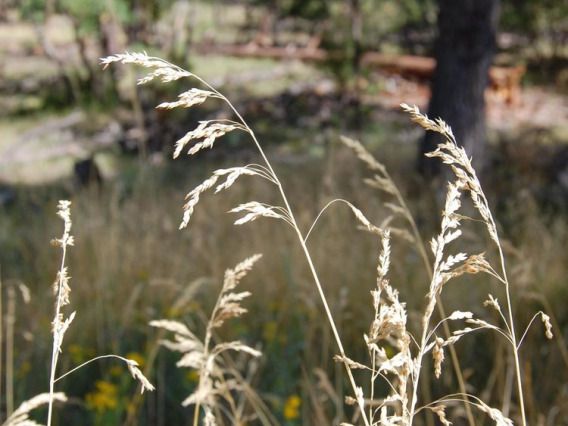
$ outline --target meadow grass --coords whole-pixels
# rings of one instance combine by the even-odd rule
[[[98,198],[87,192],[76,195],[73,203],[75,236],[78,242],[70,252],[69,264],[74,279],[73,306],[79,312],[66,338],[70,346],[59,355],[63,370],[90,353],[140,353],[147,360],[143,370],[158,389],[143,400],[135,424],[145,424],[144,416],[154,419],[161,404],[166,404],[170,424],[180,424],[183,417],[190,418],[193,411],[180,405],[195,384],[175,369],[176,357],[159,350],[152,362],[149,350],[157,338],[145,324],[156,318],[183,319],[196,334],[204,330],[198,311],[209,312],[215,301],[214,283],[221,281],[227,265],[236,264],[245,253],[265,252],[247,279],[246,288],[253,293],[246,304],[250,313],[236,323],[231,321],[223,335],[230,340],[240,336],[250,343],[261,342],[263,354],[251,383],[283,423],[286,400],[296,394],[303,401],[292,424],[337,424],[350,409],[343,404],[343,383],[332,362],[334,351],[328,327],[320,320],[323,314],[302,259],[290,232],[272,221],[257,221],[253,233],[243,227],[234,228],[226,212],[244,198],[273,200],[269,187],[260,181],[237,182],[224,197],[204,197],[194,215],[191,232],[178,232],[179,204],[187,187],[195,186],[220,165],[196,166],[185,177],[186,161],[155,170],[124,195],[124,181],[104,190]],[[308,240],[351,357],[360,360],[367,359],[361,335],[373,318],[369,293],[376,278],[377,240],[371,235],[356,230],[356,222],[342,209],[328,209]],[[55,205],[50,202],[44,215],[31,209],[28,199],[19,199],[24,205],[6,211],[13,243],[25,257],[28,269],[15,270],[16,262],[3,263],[4,286],[17,285],[14,275],[30,286],[32,298],[27,305],[19,302],[15,325],[15,346],[19,355],[15,361],[15,404],[40,391],[30,378],[43,373],[35,368],[47,343],[42,338],[49,330],[51,308],[44,278],[58,260],[54,250],[46,250],[45,243],[58,223],[51,218]],[[512,273],[523,294],[537,293],[553,306],[545,311],[561,313],[557,321],[563,324],[562,302],[567,297],[562,285],[565,263],[561,242],[567,227],[559,220],[548,226],[525,202],[517,208],[516,218],[527,232],[508,249]],[[504,359],[499,342],[487,334],[460,340],[456,349],[467,373],[468,386],[485,395],[485,400],[501,405],[507,370],[495,360]],[[533,394],[529,412],[534,422],[540,413],[550,419],[564,418],[553,407],[563,407],[557,371],[565,371],[561,354],[534,333],[528,335],[524,355],[541,382],[526,391]],[[320,207],[330,199],[325,195],[324,166],[318,159],[298,164],[275,159],[284,184],[291,192],[305,230]],[[371,187],[360,185],[364,172],[348,149],[336,149],[334,194],[349,198],[380,223],[389,213]],[[408,308],[413,333],[417,309],[422,308],[425,271],[420,258],[408,243],[400,241],[392,246],[393,259],[390,274]],[[113,371],[112,364],[76,372],[72,381],[61,381],[58,387],[76,399],[92,394],[95,381],[115,382],[120,376],[107,375],[105,371]],[[445,302],[450,312],[467,302],[480,307],[488,288],[480,276],[470,276],[464,284],[470,287],[465,295],[461,285],[445,289]],[[450,373],[429,384],[435,396],[456,388]],[[110,411],[122,410],[120,400],[138,398],[129,380],[115,396],[119,405]],[[468,232],[462,238],[467,246],[484,247],[486,241],[481,232]],[[415,213],[431,203],[412,199],[409,204]],[[523,296],[521,300],[537,309],[543,303]],[[201,281],[192,297],[188,289],[193,281]],[[518,321],[525,323],[530,319],[520,311]],[[33,346],[24,339],[26,335],[35,335]],[[82,410],[82,418],[93,415],[94,410]],[[39,320],[29,324],[25,318],[32,314]],[[171,183],[172,168],[177,169],[173,188]],[[538,266],[526,260],[541,257]],[[97,424],[119,424],[120,414],[115,421]],[[403,195],[411,192],[403,186]],[[395,163],[388,168],[396,172]]]
[[[402,106],[425,130],[440,132],[447,139],[430,156],[437,157],[450,166],[457,179],[448,186],[440,233],[431,240],[430,247],[434,258],[432,268],[428,269],[430,280],[427,302],[421,322],[421,338],[414,337],[406,328],[407,318],[406,307],[386,277],[390,266],[390,231],[395,230],[417,245],[426,265],[430,265],[427,256],[417,240],[419,234],[414,221],[384,168],[352,140],[345,140],[369,166],[377,172],[372,181],[376,187],[396,196],[399,204],[388,204],[393,213],[405,218],[411,226],[412,233],[385,225],[382,229],[373,225],[357,207],[343,199],[332,200],[319,213],[306,234],[301,230],[284,188],[253,131],[227,98],[198,76],[158,58],[136,53],[127,53],[108,57],[101,60],[105,67],[114,62],[139,65],[151,70],[138,83],[145,84],[156,78],[166,83],[188,77],[197,80],[205,89],[193,88],[179,95],[179,100],[158,104],[159,109],[189,108],[216,97],[226,103],[237,118],[201,121],[195,130],[189,132],[175,143],[174,159],[186,150],[189,155],[212,148],[216,140],[229,132],[238,131],[248,133],[261,158],[262,162],[217,170],[187,194],[180,229],[187,226],[201,197],[215,186],[215,193],[226,190],[242,176],[252,176],[263,179],[274,185],[280,199],[276,204],[250,201],[233,208],[228,212],[242,214],[234,225],[242,225],[262,217],[282,220],[292,228],[304,254],[339,353],[334,360],[344,365],[352,393],[346,401],[358,407],[357,418],[366,425],[383,424],[413,425],[414,418],[421,410],[432,410],[443,424],[451,424],[446,418],[446,401],[462,400],[466,404],[470,424],[474,424],[469,404],[484,412],[499,425],[513,425],[512,421],[500,410],[489,406],[475,395],[467,393],[459,364],[453,359],[460,385],[459,392],[419,406],[419,384],[426,355],[431,353],[434,360],[434,376],[440,377],[445,348],[452,345],[465,335],[481,329],[496,330],[510,343],[521,423],[527,425],[519,351],[526,330],[519,339],[515,326],[511,293],[502,247],[495,222],[478,178],[464,150],[458,146],[449,127],[442,120],[432,121],[420,113],[416,107]],[[375,315],[369,335],[364,335],[370,356],[370,367],[347,357],[339,330],[307,243],[311,231],[324,211],[335,202],[346,205],[363,228],[381,237],[382,251],[379,257],[377,288],[372,292]],[[490,294],[484,304],[498,312],[500,321],[496,325],[475,317],[474,312],[457,310],[446,317],[442,309],[437,325],[433,317],[435,308],[441,305],[439,297],[445,284],[465,274],[477,274],[481,272],[495,278],[503,285],[506,308],[502,309],[497,299]],[[461,193],[469,193],[474,208],[498,252],[498,270],[488,262],[483,252],[447,254],[447,247],[461,236],[461,221],[471,218],[461,213]],[[364,388],[357,384],[352,370],[366,369],[371,372],[370,395],[365,396]],[[385,380],[391,389],[387,398],[377,401],[373,390],[377,379]],[[450,332],[446,326],[444,337],[438,334],[440,328],[450,321],[464,321],[470,325]],[[546,328],[546,337],[552,338],[550,318],[540,310],[528,325],[539,315]],[[205,410],[206,424],[216,424],[211,409]],[[395,348],[395,356],[387,356],[385,344]],[[200,380],[208,380],[199,364],[193,364],[203,372]],[[200,415],[196,411],[194,425]]]
[[[53,339],[51,361],[48,380],[49,392],[40,394],[21,403],[17,409],[13,410],[12,404],[13,396],[13,375],[11,374],[6,377],[7,408],[5,426],[22,426],[39,424],[30,419],[30,412],[40,406],[47,403],[48,409],[46,419],[47,426],[52,425],[54,402],[65,402],[69,399],[63,392],[55,392],[56,382],[68,376],[92,362],[103,359],[116,358],[126,363],[129,371],[135,379],[140,380],[142,393],[145,389],[151,391],[155,389],[140,370],[137,361],[116,355],[108,355],[98,356],[81,363],[65,373],[58,375],[57,371],[59,355],[62,351],[64,337],[75,317],[76,310],[66,317],[63,311],[63,307],[70,304],[70,296],[71,290],[69,273],[66,264],[67,248],[74,245],[74,237],[71,233],[72,224],[70,207],[72,202],[60,199],[57,210],[57,216],[64,221],[64,229],[61,238],[55,238],[51,240],[52,245],[61,247],[62,251],[60,266],[55,280],[52,286],[52,291],[55,298],[53,322],[51,322]],[[10,297],[8,323],[13,325],[15,318],[12,306],[14,297],[9,291]],[[11,371],[13,363],[13,352],[7,349],[6,353]],[[25,295],[25,299],[29,299],[29,295]],[[13,334],[9,326],[9,334]]]
[[[79,193],[74,201],[76,245],[68,262],[74,277],[74,305],[78,315],[65,336],[70,348],[58,355],[64,372],[99,353],[138,353],[144,362],[143,372],[157,385],[156,395],[141,401],[132,385],[125,385],[109,363],[93,370],[90,365],[73,373],[80,386],[56,382],[67,394],[85,400],[95,424],[180,424],[193,420],[233,424],[235,419],[266,424],[433,424],[428,411],[444,423],[446,417],[457,423],[466,417],[463,400],[476,407],[473,424],[523,422],[518,396],[522,394],[529,424],[542,420],[559,424],[565,415],[557,372],[568,364],[559,338],[560,351],[552,352],[539,333],[527,333],[520,359],[521,374],[514,374],[511,352],[503,342],[523,336],[520,331],[498,340],[485,332],[461,338],[464,327],[499,327],[506,335],[509,310],[487,295],[510,287],[502,283],[500,289],[481,276],[462,275],[454,286],[444,282],[448,274],[461,274],[469,268],[488,268],[482,258],[470,256],[445,271],[449,258],[443,256],[436,273],[441,277],[447,315],[428,311],[437,287],[427,286],[437,268],[428,269],[420,235],[440,232],[409,221],[420,214],[423,201],[404,203],[404,194],[416,192],[411,183],[397,193],[389,174],[353,139],[343,139],[357,155],[337,149],[331,186],[324,167],[313,163],[285,165],[273,160],[281,184],[291,196],[289,203],[318,274],[329,310],[325,310],[297,234],[273,220],[235,228],[226,212],[247,200],[262,200],[265,209],[279,205],[281,196],[270,179],[240,179],[244,174],[264,171],[250,167],[241,173],[233,164],[202,166],[203,158],[191,163],[192,173],[167,186],[159,170],[145,170],[139,180],[127,189],[118,185],[101,193]],[[510,296],[513,305],[524,304],[538,311],[541,306],[552,305],[551,313],[562,307],[563,251],[555,236],[566,234],[566,227],[559,220],[550,231],[536,213],[527,211],[522,227],[527,231],[513,246],[506,241],[499,248],[488,234],[487,216],[470,221],[464,218],[475,213],[475,204],[463,202],[467,213],[452,213],[459,193],[467,194],[474,175],[460,172],[469,186],[455,183],[451,191],[454,207],[444,207],[446,230],[437,237],[445,240],[454,230],[452,220],[458,220],[463,234],[450,243],[455,260],[461,252],[482,253],[499,263],[502,252],[507,253],[515,289]],[[26,400],[24,364],[38,358],[44,345],[39,337],[49,329],[51,311],[25,327],[25,317],[45,310],[45,292],[39,284],[58,259],[41,248],[55,225],[48,216],[33,214],[25,209],[1,226],[13,227],[25,220],[29,226],[12,242],[32,268],[20,274],[33,290],[30,302],[14,311],[16,348],[20,348],[15,367],[16,401]],[[211,320],[223,295],[233,294],[221,286],[218,298],[212,289],[216,282],[222,282],[226,267],[259,250],[265,254],[242,284],[254,295],[246,300],[247,316],[230,320],[220,329]],[[159,318],[181,324],[201,342],[201,354],[192,365],[199,374],[189,375],[175,369],[177,358],[157,349],[168,334],[147,326]],[[220,198],[201,194],[189,223],[190,231],[178,232],[180,188],[198,187],[215,175],[220,183],[234,172],[242,174]],[[446,363],[439,362],[451,339],[459,339],[456,349],[469,395],[455,394],[459,387]],[[264,353],[253,363],[249,357],[211,356],[219,345],[237,340]],[[324,319],[330,311],[344,348],[337,365],[333,363],[338,338]],[[365,174],[355,161],[358,155],[371,169],[368,189],[360,184]],[[235,386],[229,392],[209,393],[211,380]],[[202,409],[181,407],[188,394],[197,395]],[[457,324],[450,339],[441,330],[446,316]],[[534,316],[517,311],[514,320],[525,326]],[[442,126],[409,109],[416,119],[430,126]],[[515,375],[523,380],[523,392],[514,391]],[[421,356],[423,366],[421,375],[411,368]],[[25,408],[50,399],[44,396],[29,401]],[[37,335],[33,350],[23,337]],[[210,370],[202,371],[203,359],[211,359]],[[2,285],[19,289],[12,277]],[[275,211],[257,210],[249,214],[261,213],[270,217]],[[351,384],[344,379],[347,371],[353,375]],[[372,232],[357,231],[358,223]],[[226,371],[238,382],[226,381]],[[564,317],[550,319],[564,324]],[[251,161],[262,162],[260,154]],[[487,299],[489,311],[481,305]],[[320,209],[329,204],[320,217]]]

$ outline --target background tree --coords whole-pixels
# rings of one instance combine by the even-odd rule
[[[488,82],[488,71],[493,58],[496,46],[496,31],[500,8],[500,0],[439,0],[438,27],[438,35],[435,47],[435,55],[437,63],[432,82],[432,93],[428,114],[432,118],[442,117],[452,128],[457,140],[461,142],[468,154],[473,156],[474,162],[478,168],[483,165],[486,152],[486,136],[484,92]],[[434,175],[439,173],[440,163],[425,158],[423,154],[433,150],[440,141],[440,136],[427,130],[420,147],[419,160],[419,170],[426,175]]]

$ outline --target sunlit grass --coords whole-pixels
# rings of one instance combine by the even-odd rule
[[[206,312],[213,304],[218,282],[227,266],[238,262],[244,253],[264,252],[265,256],[247,279],[247,289],[255,295],[246,304],[254,320],[231,324],[226,336],[239,335],[263,343],[265,356],[260,368],[271,372],[271,380],[256,379],[258,390],[279,396],[282,408],[289,396],[299,392],[305,402],[310,395],[299,391],[316,378],[310,375],[309,383],[300,378],[304,369],[324,368],[333,379],[336,370],[329,358],[334,352],[329,331],[316,320],[322,313],[299,253],[286,230],[271,221],[258,221],[253,234],[232,225],[233,219],[225,213],[238,201],[247,198],[273,202],[273,196],[263,182],[238,182],[223,197],[205,196],[195,214],[191,231],[180,233],[177,228],[181,215],[179,207],[187,188],[196,185],[216,167],[228,167],[235,161],[229,158],[205,168],[195,162],[150,170],[136,178],[108,182],[99,196],[87,191],[76,195],[74,229],[78,242],[70,254],[69,266],[73,272],[75,308],[81,313],[68,333],[68,339],[88,353],[120,349],[144,354],[155,342],[145,323],[160,317],[193,317],[197,327],[200,323],[198,312]],[[330,210],[317,226],[309,241],[316,265],[322,272],[332,307],[353,356],[365,356],[360,334],[366,330],[371,313],[365,309],[374,280],[377,246],[374,238],[357,230],[355,221],[343,210]],[[7,215],[2,227],[2,272],[4,281],[19,278],[32,288],[31,306],[23,307],[15,326],[19,331],[33,334],[37,348],[49,329],[51,310],[42,301],[50,296],[43,286],[45,277],[53,268],[58,255],[44,248],[58,222],[51,214],[55,201],[46,207],[34,207],[34,198],[22,198],[5,211]],[[276,162],[275,166],[291,193],[301,226],[307,227],[314,214],[332,196],[349,197],[378,222],[385,216],[379,195],[359,185],[363,174],[355,160],[343,147],[337,146],[333,154],[331,185],[325,173],[327,163],[322,159]],[[525,238],[515,237],[517,249],[510,258],[511,269],[526,279],[526,290],[544,292],[556,313],[561,311],[565,263],[560,236],[568,231],[564,222],[555,221],[552,229],[536,217],[536,210],[521,210],[515,212],[525,223]],[[422,305],[423,270],[420,260],[410,247],[402,244],[394,248],[393,258],[404,259],[403,265],[393,264],[391,281],[397,283],[411,313]],[[483,386],[474,371],[491,365],[491,359],[477,356],[477,342],[488,342],[481,336],[457,347],[458,353],[475,365],[471,382]],[[208,283],[183,309],[172,311],[171,307],[189,283],[198,277],[208,277]],[[24,348],[15,371],[21,371],[19,386],[24,386],[34,373],[25,373],[24,364],[33,364],[39,353],[24,343],[24,335],[19,334],[17,346]],[[486,288],[478,279],[472,279],[467,297],[473,305],[482,303]],[[465,293],[456,286],[447,289],[447,309],[458,309]],[[432,196],[424,194],[410,201],[410,208],[420,215],[431,216],[422,210]],[[75,377],[74,383],[92,384],[101,373],[91,369]],[[527,356],[539,358],[537,336],[528,336]],[[75,365],[71,358],[81,356],[79,348],[60,355],[62,365]],[[542,370],[546,388],[554,389],[554,369]],[[486,241],[473,233],[466,235],[468,243],[482,248]],[[34,312],[37,319],[30,327],[24,327],[26,312]],[[73,385],[72,392],[93,392],[95,388]],[[540,256],[539,264],[528,264],[522,259]],[[276,362],[280,367],[276,375],[271,368]],[[334,403],[328,398],[327,409],[332,409]],[[422,231],[427,235],[434,231],[425,227]],[[309,404],[300,410],[311,410]],[[560,313],[559,321],[567,321]]]
[[[73,250],[69,264],[78,285],[74,288],[74,305],[81,314],[67,334],[74,343],[73,350],[61,355],[60,363],[70,365],[85,353],[115,351],[149,354],[157,344],[158,336],[148,330],[147,321],[158,318],[184,318],[195,330],[203,330],[203,314],[212,308],[223,271],[247,253],[262,252],[267,253],[247,280],[247,289],[255,295],[246,304],[254,321],[231,322],[221,336],[262,343],[264,356],[252,381],[257,391],[266,396],[282,420],[301,414],[302,419],[316,419],[324,410],[326,418],[341,414],[341,374],[331,360],[335,350],[330,330],[320,321],[323,314],[304,262],[291,234],[273,221],[255,222],[255,233],[232,225],[234,219],[225,213],[244,199],[255,199],[274,204],[275,196],[264,181],[238,181],[223,197],[207,196],[201,200],[189,231],[180,233],[177,229],[181,216],[180,206],[188,187],[194,187],[218,168],[234,166],[239,160],[230,154],[210,166],[200,160],[186,160],[182,164],[146,165],[128,178],[123,176],[107,182],[100,191],[88,189],[75,195],[75,236],[80,242]],[[377,239],[356,229],[356,220],[346,211],[331,208],[318,223],[309,239],[309,246],[325,287],[329,303],[351,357],[359,359],[366,355],[360,334],[366,332],[372,315],[369,294],[376,280]],[[49,214],[54,204],[43,207],[50,196],[48,192],[37,198],[21,196],[6,210],[9,223],[2,223],[2,260],[4,277],[21,279],[32,288],[32,303],[20,312],[16,324],[23,324],[31,311],[37,319],[29,330],[22,327],[17,346],[25,347],[25,336],[33,335],[36,344],[23,351],[17,366],[23,386],[38,372],[29,372],[29,366],[39,353],[51,313],[45,306],[44,276],[52,269],[56,257],[44,250],[56,224]],[[351,154],[335,143],[326,155],[319,157],[284,155],[279,147],[274,147],[274,166],[288,192],[300,226],[305,232],[321,207],[334,197],[350,199],[377,224],[388,214],[380,195],[360,185],[365,174]],[[567,232],[562,220],[546,223],[535,207],[519,199],[515,217],[525,236],[515,238],[516,248],[505,246],[514,278],[524,285],[514,303],[525,303],[525,293],[538,291],[557,313],[561,302],[565,255],[559,237]],[[458,346],[459,356],[471,366],[467,371],[470,384],[500,402],[504,385],[503,366],[495,363],[484,348],[496,344],[490,337],[480,336]],[[407,304],[411,318],[423,304],[425,272],[418,255],[402,241],[393,248],[394,265],[390,275]],[[405,195],[410,195],[409,207],[419,220],[420,231],[426,239],[435,234],[436,198],[426,186],[416,191],[416,181],[404,175],[410,161],[403,153],[409,148],[385,155],[389,169],[396,170]],[[182,410],[174,396],[162,388],[166,384],[179,390],[176,396],[189,394],[196,380],[172,368],[166,372],[165,361],[175,365],[175,358],[148,357],[147,371],[155,375],[158,395],[150,406],[159,402],[172,407],[168,414],[186,418],[192,414]],[[459,309],[466,297],[468,304],[480,306],[488,289],[478,277],[447,289],[445,303],[449,310]],[[95,384],[97,380],[120,385],[122,375],[109,365],[109,373],[93,368],[76,377],[68,393],[80,397],[102,391]],[[482,236],[483,225],[474,223],[462,242],[471,253],[487,246],[487,238]],[[545,367],[540,372],[554,407],[562,401],[555,370]],[[540,337],[529,335],[525,355],[539,363],[544,356],[537,348],[545,346]],[[201,290],[185,304],[176,306],[189,284],[200,277],[207,278]],[[312,396],[325,376],[331,383],[318,406]],[[122,386],[120,397],[123,402],[136,392],[132,387]],[[378,141],[378,153],[390,146],[395,151],[396,143]],[[484,380],[488,371],[496,378],[490,387]],[[432,385],[434,395],[441,393],[445,383]],[[535,309],[541,309],[544,301],[531,297]],[[291,397],[300,395],[302,405],[298,406]],[[520,322],[531,320],[521,312]],[[497,359],[504,348],[496,347]],[[465,297],[461,284],[468,288]],[[526,262],[533,257],[538,263]],[[557,366],[566,362],[558,359]]]

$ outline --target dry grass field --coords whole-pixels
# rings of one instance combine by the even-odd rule
[[[126,365],[108,358],[88,365],[55,383],[55,389],[66,393],[69,402],[54,411],[54,421],[87,424],[206,424],[322,424],[434,424],[447,418],[458,424],[519,424],[559,424],[565,420],[563,386],[567,360],[562,330],[566,320],[563,309],[565,260],[562,242],[567,231],[564,216],[546,214],[529,192],[510,193],[499,211],[508,216],[494,219],[487,209],[498,204],[483,194],[466,158],[448,145],[445,159],[458,165],[458,177],[445,199],[443,182],[437,190],[410,177],[399,155],[385,156],[386,169],[351,140],[349,150],[338,141],[322,156],[285,156],[278,148],[247,155],[245,168],[240,157],[209,158],[209,150],[171,164],[139,163],[134,173],[74,194],[72,206],[74,246],[68,248],[72,311],[77,311],[58,356],[59,375],[98,355],[113,353],[137,362],[156,390],[141,397]],[[20,193],[6,208],[1,226],[3,279],[15,351],[4,353],[12,383],[4,389],[14,404],[46,390],[34,377],[47,377],[53,304],[49,282],[60,262],[58,252],[46,246],[62,226],[55,216],[56,198],[69,194],[48,187]],[[245,221],[260,220],[234,227],[235,215],[227,212],[242,204]],[[206,147],[222,135],[203,125],[201,135]],[[449,350],[452,341],[441,326],[447,322],[458,340],[453,355]],[[238,264],[255,253],[264,253],[255,263]],[[204,190],[220,183],[223,194],[214,195]],[[551,321],[557,340],[548,341],[545,336]],[[437,126],[411,111],[422,125]],[[217,122],[222,133],[235,123]],[[241,121],[238,131],[253,132]],[[182,200],[192,187],[184,211]],[[460,361],[458,381],[454,358]],[[181,220],[189,229],[178,230]]]
[[[111,64],[108,73],[124,68],[127,85],[153,71],[155,79],[180,78],[173,85],[139,88],[144,114],[177,131],[152,136],[163,147],[149,156],[126,154],[115,144],[96,146],[98,133],[109,133],[135,115],[130,109],[88,105],[80,110],[51,111],[38,96],[0,96],[0,222],[0,270],[2,331],[0,353],[0,422],[7,426],[31,424],[124,425],[428,425],[568,425],[567,271],[568,207],[565,172],[567,97],[535,87],[523,91],[522,103],[514,108],[490,100],[488,109],[491,162],[479,179],[443,124],[426,119],[413,108],[391,110],[382,104],[425,103],[424,87],[371,73],[363,80],[367,96],[360,109],[352,109],[327,72],[312,64],[193,54],[183,58],[191,73],[152,57],[125,55],[106,60],[142,66]],[[26,81],[39,69],[35,83],[57,77],[57,66],[36,54],[37,35],[30,24],[0,25],[0,59],[22,58],[0,66],[5,81]],[[193,2],[195,43],[208,42],[215,27],[217,42],[233,41],[244,18],[244,8],[220,8],[206,2]],[[449,141],[436,155],[450,164],[444,177],[428,183],[415,170],[417,146],[423,126],[443,133]],[[75,161],[92,155],[103,175],[102,183],[80,188],[72,178]],[[57,48],[76,55],[65,20],[52,23],[48,35]],[[394,81],[413,90],[388,94],[383,89]],[[166,37],[176,15],[165,16],[161,35]],[[154,103],[171,102],[155,112]],[[349,122],[364,122],[356,131]]]

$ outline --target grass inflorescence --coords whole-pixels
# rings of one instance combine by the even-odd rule
[[[66,317],[62,309],[70,303],[70,295],[71,291],[69,270],[66,265],[68,247],[74,246],[75,240],[71,232],[72,227],[71,212],[71,202],[67,200],[60,200],[58,206],[57,216],[64,221],[64,229],[61,238],[55,238],[51,240],[52,245],[62,248],[61,264],[52,287],[52,292],[55,297],[54,316],[52,323],[53,340],[49,379],[49,392],[40,394],[24,402],[13,412],[9,411],[4,426],[22,426],[39,424],[30,419],[30,412],[40,406],[47,404],[48,408],[46,425],[51,426],[54,416],[54,402],[65,403],[69,398],[62,392],[55,392],[55,386],[57,382],[92,362],[103,359],[114,358],[125,362],[131,375],[141,383],[141,391],[147,390],[151,391],[155,389],[139,368],[137,361],[116,355],[110,355],[98,356],[88,360],[73,368],[65,373],[58,376],[57,371],[59,355],[63,352],[63,343],[64,337],[76,315],[75,311]]]
[[[393,196],[395,201],[385,205],[392,213],[380,226],[374,225],[359,208],[347,200],[337,199],[329,202],[315,218],[305,233],[300,226],[282,183],[253,131],[228,99],[203,79],[164,60],[139,53],[126,53],[103,58],[104,67],[116,62],[138,65],[149,69],[149,73],[138,81],[141,85],[158,78],[165,83],[183,78],[194,78],[203,88],[193,88],[181,94],[178,100],[159,104],[160,109],[186,108],[201,104],[211,97],[226,102],[236,118],[203,121],[175,143],[174,158],[184,152],[193,155],[204,149],[212,149],[217,139],[230,132],[241,131],[249,134],[262,162],[217,170],[187,194],[180,229],[188,226],[202,197],[213,188],[215,193],[227,190],[242,176],[261,178],[274,186],[280,201],[275,203],[246,201],[228,211],[241,214],[234,225],[243,225],[261,218],[280,219],[292,228],[305,259],[339,353],[334,359],[343,366],[351,390],[345,401],[357,408],[350,424],[361,423],[367,425],[413,425],[421,413],[429,411],[443,424],[449,425],[447,406],[455,407],[458,400],[466,407],[469,424],[475,424],[470,407],[475,407],[499,425],[511,425],[512,421],[504,410],[491,407],[478,396],[469,394],[452,345],[465,335],[481,330],[493,330],[508,342],[517,386],[518,415],[521,424],[527,425],[519,350],[527,331],[519,335],[516,328],[511,285],[508,278],[503,246],[489,204],[470,159],[456,141],[449,127],[441,120],[431,120],[414,107],[402,105],[415,121],[427,130],[441,133],[446,139],[430,156],[439,158],[450,167],[455,177],[448,185],[439,232],[430,242],[430,255],[422,243],[416,223],[401,194],[383,165],[374,159],[359,142],[346,138],[342,139],[376,174],[366,183]],[[331,205],[345,204],[362,227],[380,239],[382,250],[379,255],[376,288],[370,292],[374,313],[369,330],[363,337],[368,350],[368,361],[357,361],[347,355],[341,334],[307,242],[316,224]],[[205,341],[201,341],[180,322],[152,322],[178,334],[177,343],[167,344],[172,348],[191,355],[191,362],[185,364],[201,371],[198,389],[185,403],[196,403],[195,424],[199,416],[199,409],[203,406],[206,425],[222,420],[216,409],[218,387],[212,386],[211,371],[220,370],[211,354],[211,331],[219,325],[218,310],[224,298],[241,299],[224,287],[207,325]],[[399,293],[389,282],[388,275],[391,263],[391,235],[397,236],[415,245],[425,265],[429,282],[418,334],[409,332],[406,305],[400,300]],[[490,293],[484,305],[497,313],[496,322],[481,319],[471,310],[455,310],[447,316],[439,298],[449,283],[465,274],[485,274],[497,282],[505,304],[502,308],[497,297]],[[442,373],[442,364],[448,347],[452,353],[453,364],[459,383],[458,392],[427,401],[419,390],[428,366],[427,355],[433,358],[433,375],[437,380]],[[484,252],[467,253],[453,250],[462,236],[465,221],[482,223],[497,252],[497,266],[488,260]],[[213,353],[218,346],[247,351],[252,355],[260,355],[255,350],[238,342],[214,344]],[[550,318],[540,311],[533,318],[541,317],[548,338],[552,338]],[[472,218],[462,207],[464,193],[468,195],[477,218]],[[368,383],[359,384],[354,373],[358,370],[368,371]],[[374,392],[379,383],[391,390],[381,397]],[[401,226],[392,226],[395,217],[402,217],[405,223]],[[230,316],[240,311],[240,303],[234,303]],[[181,348],[182,342],[188,342],[185,348]]]
[[[190,186],[181,214],[178,209],[182,196],[148,165],[133,186],[75,195],[71,222],[71,201],[59,201],[56,214],[63,222],[63,235],[51,241],[63,254],[34,255],[30,236],[14,239],[29,264],[26,281],[43,281],[46,265],[59,264],[48,318],[25,322],[44,304],[37,288],[13,279],[0,280],[6,307],[1,339],[6,350],[0,352],[2,416],[5,426],[71,421],[67,410],[77,410],[74,423],[92,415],[92,424],[172,424],[185,423],[213,425],[258,424],[432,425],[437,424],[560,424],[567,416],[557,365],[568,366],[568,348],[560,331],[564,320],[551,314],[563,298],[562,246],[555,243],[536,212],[517,225],[528,231],[513,243],[506,239],[470,159],[442,120],[431,120],[413,106],[401,106],[422,128],[440,133],[446,139],[431,155],[447,165],[449,179],[436,228],[424,226],[424,213],[408,197],[413,184],[401,189],[387,167],[360,141],[341,136],[344,148],[335,149],[335,167],[312,167],[300,162],[285,166],[270,156],[229,98],[201,78],[158,57],[127,53],[103,59],[104,66],[117,62],[138,65],[149,71],[138,83],[192,79],[198,83],[175,99],[156,106],[165,111],[195,107],[209,101],[226,104],[221,116],[200,122],[176,142],[172,154],[194,156],[191,175],[181,181],[186,164],[172,163],[177,172],[175,187]],[[216,149],[224,136],[238,131],[240,141],[248,137],[257,153],[248,164],[233,164],[241,158],[230,157],[219,166],[205,162],[204,150]],[[42,219],[24,230],[44,244],[52,224]],[[20,381],[27,375],[35,380],[43,374],[49,382],[49,393],[37,386],[32,393]],[[43,371],[30,366],[33,357],[44,357],[48,343],[52,354]],[[35,217],[23,210],[0,227]],[[39,330],[51,324],[52,342],[42,343]],[[552,353],[544,340],[553,338],[553,328],[560,354]],[[558,224],[553,232],[562,237],[567,230]],[[528,333],[533,325],[541,325],[543,333]],[[135,376],[139,392],[134,391],[129,375]],[[17,405],[29,392],[37,396]],[[534,360],[552,357],[546,366]],[[218,292],[210,291],[216,282],[222,282]],[[83,380],[63,380],[83,374]],[[33,346],[19,343],[35,339]]]

